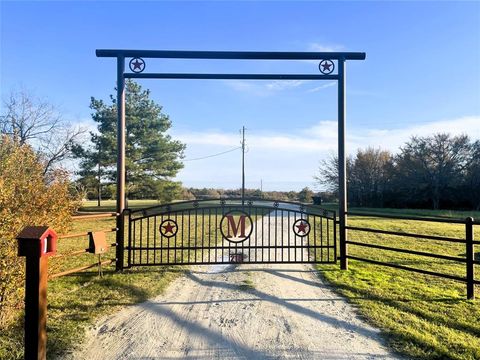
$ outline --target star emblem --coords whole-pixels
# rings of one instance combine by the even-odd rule
[[[296,235],[302,237],[306,236],[309,234],[310,230],[310,225],[308,221],[304,219],[299,219],[295,221],[292,228],[295,234]]]
[[[306,230],[308,227],[307,223],[303,222],[301,222],[297,225],[296,226],[297,228],[299,233],[302,232],[302,233],[306,233]]]
[[[172,223],[168,223],[165,225],[161,227],[164,229],[164,230],[166,234],[171,233],[173,234],[173,231],[175,227],[175,225],[170,224]]]
[[[178,226],[177,226],[176,222],[170,219],[165,219],[160,225],[159,230],[161,234],[162,235],[168,238],[171,237],[175,236],[178,230]]]
[[[322,74],[328,74],[332,73],[335,67],[333,61],[329,60],[322,60],[319,65],[319,69]]]
[[[141,72],[144,70],[145,66],[145,61],[141,58],[134,58],[130,60],[129,66],[131,71],[137,73]]]

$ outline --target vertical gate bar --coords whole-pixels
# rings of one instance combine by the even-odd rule
[[[227,246],[228,246],[226,249],[224,248],[225,240],[222,233],[222,259],[225,263],[225,261],[229,262],[229,252],[230,254],[231,243],[229,242],[227,242]],[[222,219],[225,215],[225,208],[222,208]],[[225,256],[225,249],[227,252],[227,256]],[[220,224],[221,226],[221,222],[220,220]]]
[[[154,219],[153,234],[153,239],[154,243],[153,248],[154,246],[153,255],[153,263],[156,264],[157,243],[157,216],[154,216],[153,221]]]
[[[143,222],[144,218],[140,219],[140,251],[139,255],[140,259],[139,263],[142,264],[143,262],[142,255],[143,257],[143,249],[142,251],[143,243]]]
[[[310,236],[312,229],[311,227],[310,230],[306,238],[306,245],[302,240],[302,261],[304,260],[303,255],[305,249],[303,248],[306,247],[307,255],[307,261],[310,261]],[[311,224],[311,220],[310,215],[309,216],[307,213],[306,218],[310,225]]]
[[[123,270],[124,257],[124,235],[125,231],[124,226],[125,194],[125,110],[125,80],[124,76],[125,64],[125,60],[124,56],[118,56],[117,59],[117,140],[117,167],[116,210],[117,214],[116,221],[116,227],[118,230],[116,234],[116,271],[120,271]]]
[[[281,213],[280,234],[280,238],[282,249],[281,248],[282,254],[282,261],[283,261],[284,243],[284,211],[282,208]],[[287,249],[287,259],[290,260],[289,243],[287,245],[286,251]],[[289,241],[289,237],[288,236],[285,240]]]
[[[341,270],[348,270],[348,264],[347,253],[348,249],[346,241],[347,241],[347,232],[346,228],[347,222],[347,184],[345,144],[346,112],[346,105],[345,92],[346,88],[345,59],[340,58],[338,61],[338,123],[338,159],[339,189],[339,211],[340,235]]]
[[[169,237],[171,236],[167,237],[167,252],[166,263],[169,264],[170,264],[171,260],[170,262],[170,243],[171,237]],[[166,213],[165,216],[168,220],[169,216],[168,213],[167,215]],[[162,218],[163,220],[163,216],[162,214]]]
[[[265,250],[263,246],[264,246],[264,223],[266,219],[267,218],[262,215],[262,223],[261,228],[262,231],[261,240],[262,238],[261,243],[262,248],[261,251],[262,257],[261,255],[262,261],[263,263],[264,261],[264,252]]]
[[[217,250],[219,242],[218,237],[218,209],[215,209],[215,226],[214,224],[215,230],[215,239],[214,237],[215,245],[215,260],[218,261],[218,250]],[[223,241],[219,243],[222,244]]]
[[[276,263],[277,261],[277,250],[278,252],[277,245],[278,247],[277,237],[278,225],[277,227],[278,215],[278,211],[276,207],[275,209],[275,224],[274,228],[275,246],[275,255],[274,259]],[[281,258],[283,262],[283,252],[281,252]]]
[[[252,220],[252,233],[248,240],[247,238],[248,243],[247,247],[248,253],[248,261],[251,262],[253,258],[252,253],[251,254],[253,244],[252,240],[253,232],[253,228],[255,227],[255,223],[253,219],[252,218],[252,206],[249,206],[249,210],[248,213],[250,217]]]
[[[209,207],[208,212],[208,261],[210,264],[211,260],[211,223],[211,210]]]
[[[149,247],[150,233],[150,219],[151,218],[147,217],[147,243],[146,260],[147,265],[149,262],[149,254],[150,252]]]
[[[128,255],[127,259],[128,263],[128,267],[131,267],[131,261],[132,243],[132,225],[131,214],[129,210],[128,219]],[[119,231],[118,229],[117,231]]]
[[[320,262],[323,262],[324,260],[324,256],[323,239],[323,216],[320,216]]]
[[[194,256],[195,254],[194,260],[195,264],[197,262],[198,242],[198,211],[199,210],[195,209],[195,219],[194,217],[195,224],[195,228],[194,235],[195,233],[194,242]]]
[[[181,236],[181,240],[180,238],[181,244],[181,262],[183,263],[185,262],[185,258],[184,241],[184,237],[185,233],[184,228],[184,224],[185,214],[183,210],[181,213],[181,231],[182,229]]]
[[[160,232],[160,264],[163,264],[164,262],[163,256],[164,242],[164,237],[162,232]],[[164,219],[162,214],[160,217],[160,224],[162,224]]]
[[[257,257],[258,247],[257,249],[258,243],[257,233],[258,223],[258,210],[259,209],[255,208],[255,246],[254,244],[255,248],[254,252],[255,256],[255,262],[257,262]]]
[[[136,243],[137,245],[136,238],[136,220],[134,220],[133,223],[133,250],[132,248],[133,254],[133,264],[136,264],[135,260],[136,254],[135,255],[136,249]]]
[[[316,225],[317,221],[317,217],[314,215],[313,214],[314,222],[314,229],[313,227],[314,232],[313,237],[314,255],[314,262],[317,262],[317,246],[316,248],[317,242],[316,230],[317,226]]]
[[[203,262],[204,260],[204,250],[205,226],[205,211],[203,208],[202,213],[202,219],[201,236],[202,240],[201,245],[202,246],[201,253],[201,260],[199,261]]]
[[[178,227],[177,216],[177,212],[175,212],[174,217],[175,222],[176,226],[176,232],[174,236],[174,263],[176,264],[178,263],[177,256],[177,241]]]
[[[190,256],[191,238],[191,210],[188,210],[188,237],[187,244],[188,248],[187,253],[187,263],[190,263]]]
[[[334,212],[333,219],[333,223],[334,231],[333,229],[334,243],[334,262],[337,263],[337,226],[336,219],[336,215]]]
[[[299,248],[300,249],[300,258],[303,263],[304,258],[303,255],[304,238],[302,237],[297,237],[297,236],[294,232],[294,247],[295,245],[294,252],[294,260],[296,263],[297,259],[297,252]],[[299,247],[298,249],[297,247],[297,239],[301,240],[300,241]],[[290,226],[290,221],[289,224],[289,231],[291,231]],[[303,213],[301,213],[302,219],[303,217]],[[290,220],[290,215],[289,218]]]
[[[326,218],[326,222],[327,228],[326,230],[327,234],[327,262],[331,261],[330,260],[330,245],[331,247],[330,240],[330,222],[328,218]]]
[[[467,299],[472,300],[475,298],[474,287],[474,247],[473,240],[474,236],[473,223],[474,219],[472,217],[468,217],[465,224],[466,226],[466,267],[467,289]]]
[[[271,250],[270,246],[271,240],[271,212],[269,212],[268,217],[268,244],[267,242],[268,250],[268,260],[270,263],[271,259]]]

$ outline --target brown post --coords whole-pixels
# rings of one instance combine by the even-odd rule
[[[47,309],[47,288],[48,256],[56,253],[57,234],[51,229],[46,226],[33,226],[27,227],[17,236],[18,244],[18,256],[24,256],[26,260],[25,303],[25,319],[24,330],[25,334],[24,345],[24,360],[46,360],[46,344],[47,336],[46,331]]]
[[[472,300],[475,298],[474,289],[474,248],[473,239],[474,239],[473,224],[474,220],[471,216],[466,219],[466,268],[467,290],[467,299]]]

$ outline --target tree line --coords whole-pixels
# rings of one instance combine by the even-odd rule
[[[347,174],[348,200],[351,206],[409,208],[454,209],[471,209],[480,210],[480,140],[473,141],[466,135],[453,136],[444,132],[423,137],[415,136],[401,146],[397,154],[378,148],[359,149],[355,155],[347,157]],[[337,157],[333,156],[320,162],[319,172],[315,177],[320,186],[336,195],[338,194],[338,180]]]

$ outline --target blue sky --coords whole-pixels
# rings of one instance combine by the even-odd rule
[[[2,1],[1,6],[1,95],[5,96],[12,89],[24,87],[56,104],[70,122],[91,128],[89,96],[106,99],[115,85],[115,63],[113,59],[95,58],[95,48],[204,50],[302,51],[366,51],[367,61],[351,61],[347,66],[347,150],[352,153],[359,147],[380,146],[394,151],[412,135],[426,135],[439,131],[468,134],[473,138],[480,138],[480,2],[152,2],[46,2]],[[315,82],[142,80],[141,85],[152,90],[152,97],[162,105],[173,121],[172,135],[187,143],[186,158],[195,158],[224,151],[239,145],[241,125],[247,126],[247,187],[258,187],[262,178],[265,189],[296,189],[312,185],[318,162],[336,150],[336,84],[332,82]],[[285,72],[318,73],[317,63],[305,61],[167,61],[147,59],[148,71],[247,72]],[[239,187],[240,152],[232,152],[222,156],[199,161],[187,162],[178,177],[186,186]]]

